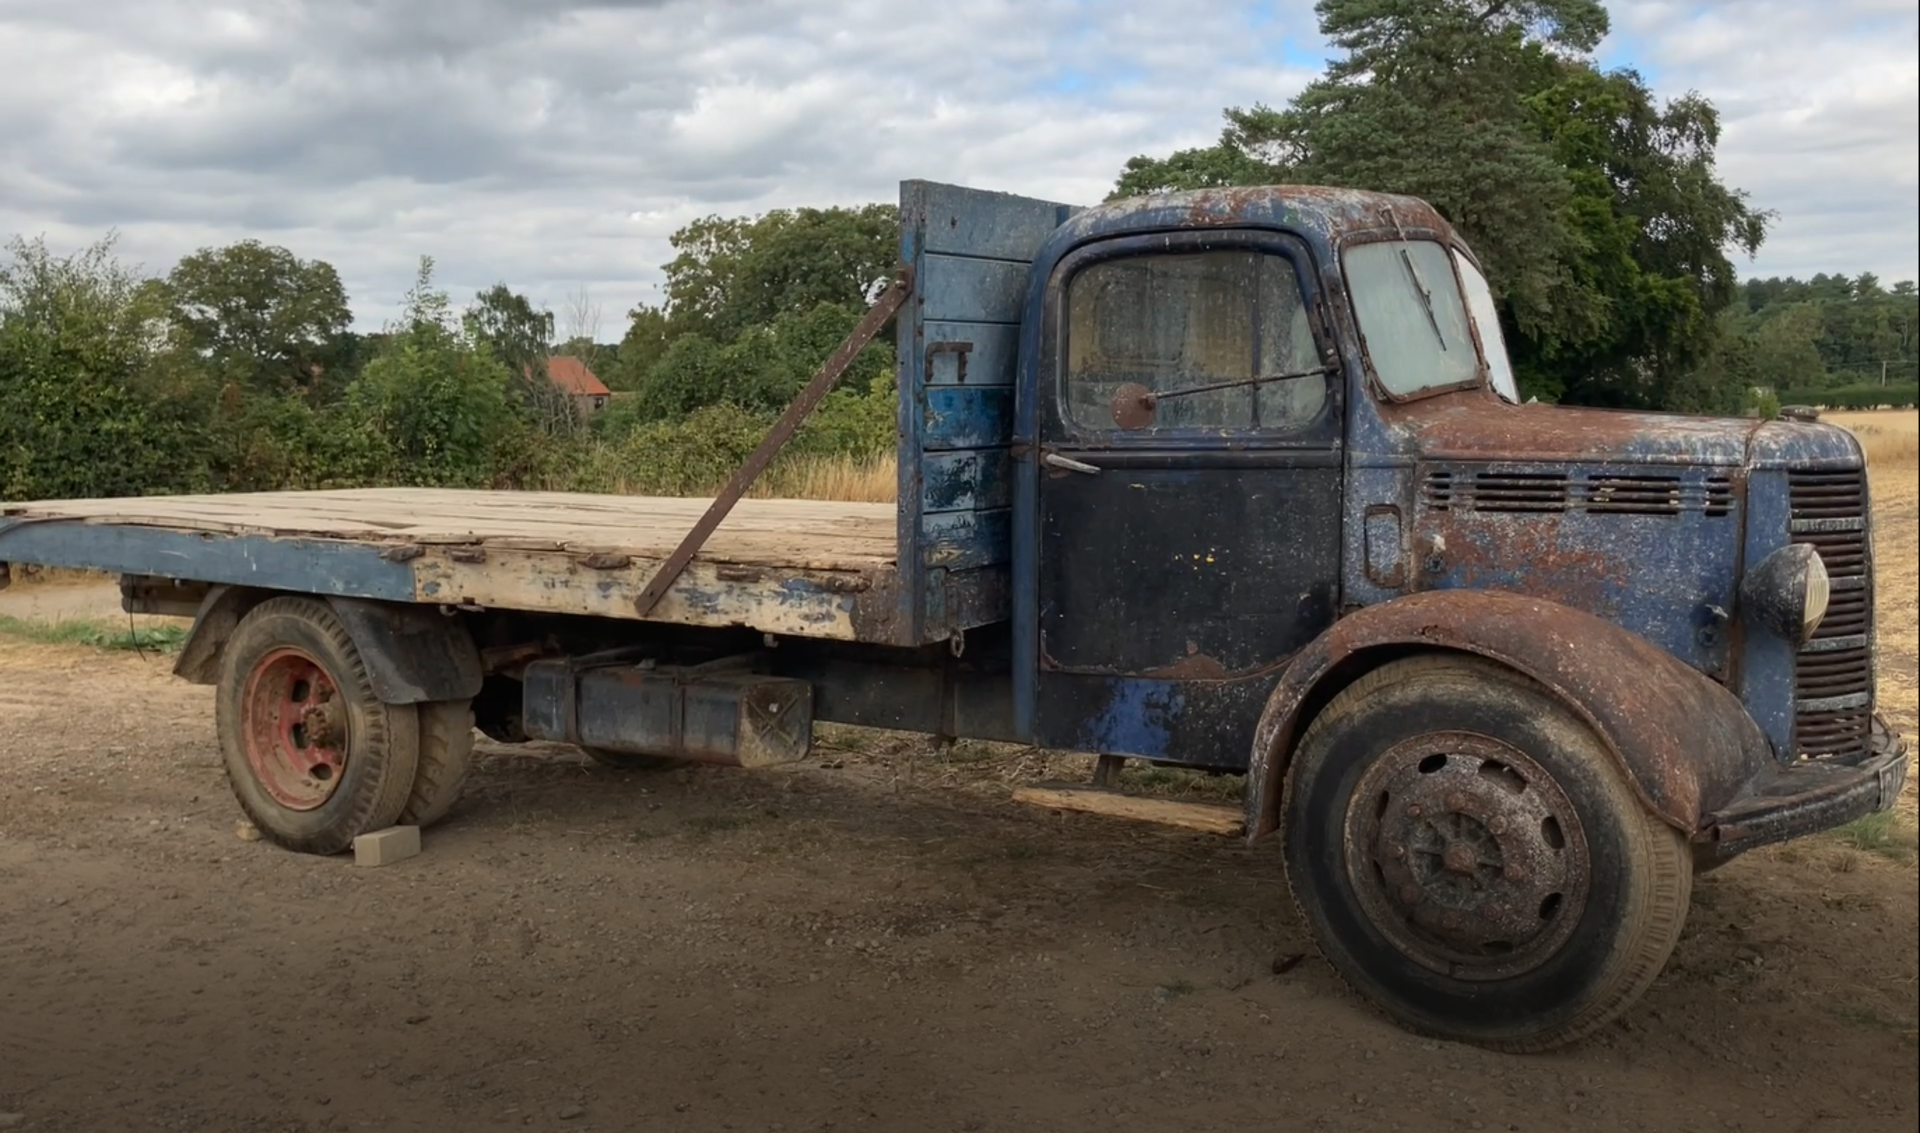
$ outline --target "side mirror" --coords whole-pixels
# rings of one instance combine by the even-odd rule
[[[1139,429],[1151,426],[1157,417],[1158,399],[1154,393],[1139,383],[1130,382],[1122,385],[1115,391],[1110,404],[1112,418],[1119,428],[1127,430]]]

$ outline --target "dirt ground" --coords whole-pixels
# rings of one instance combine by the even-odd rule
[[[214,746],[209,690],[173,680],[167,658],[0,639],[0,1127],[27,1130],[365,1130],[958,1131],[1197,1130],[1903,1130],[1916,1128],[1917,909],[1915,865],[1820,837],[1761,852],[1700,879],[1686,936],[1662,978],[1625,1020],[1579,1048],[1519,1058],[1407,1036],[1345,991],[1306,941],[1270,847],[1013,805],[1005,788],[1037,767],[966,745],[936,756],[901,738],[841,730],[798,770],[612,772],[559,747],[486,745],[467,797],[418,858],[373,871],[241,840]],[[1910,738],[1914,729],[1914,495],[1912,470],[1877,483],[1889,715]],[[0,596],[0,615],[122,618],[111,583],[20,585]]]

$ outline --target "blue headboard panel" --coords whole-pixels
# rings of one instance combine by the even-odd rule
[[[899,567],[902,583],[901,638],[917,643],[944,640],[955,631],[1008,618],[1011,481],[1008,462],[1014,410],[1015,366],[1030,263],[1048,236],[1076,210],[1069,205],[930,182],[909,180],[900,186],[900,257],[914,270],[914,290],[897,321],[899,412]]]

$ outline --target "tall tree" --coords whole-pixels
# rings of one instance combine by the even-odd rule
[[[487,347],[495,357],[517,374],[532,370],[543,374],[546,360],[552,348],[555,332],[555,316],[550,310],[535,309],[528,297],[512,291],[503,281],[479,293],[463,315],[463,322],[470,336]]]
[[[402,315],[380,355],[369,362],[347,392],[347,403],[357,427],[367,429],[382,458],[381,476],[391,482],[417,485],[483,487],[495,480],[502,447],[513,439],[522,422],[514,404],[510,371],[453,316],[447,295],[433,284],[431,258],[422,257],[414,285],[405,298]]]
[[[897,208],[884,203],[854,208],[776,210],[755,218],[706,217],[682,228],[670,238],[679,255],[666,266],[666,312],[677,332],[697,331],[725,343],[752,327],[764,325],[780,314],[809,311],[821,303],[863,308],[887,278],[897,255]]]
[[[1315,182],[1406,193],[1425,198],[1459,228],[1484,262],[1499,300],[1518,373],[1529,392],[1580,400],[1655,404],[1673,395],[1675,376],[1690,369],[1714,341],[1714,314],[1735,298],[1729,249],[1757,249],[1768,218],[1718,182],[1712,163],[1719,127],[1712,105],[1692,94],[1661,107],[1632,71],[1601,73],[1586,57],[1609,29],[1607,13],[1598,0],[1319,0],[1320,28],[1341,55],[1286,108],[1227,109],[1227,126],[1213,148],[1129,161],[1115,192],[1123,194],[1204,183]]]
[[[345,290],[333,266],[321,260],[302,260],[285,248],[244,240],[224,247],[202,249],[182,259],[165,279],[171,319],[188,348],[198,353],[222,379],[270,392],[312,391],[324,381],[331,365],[340,358],[351,317]]]

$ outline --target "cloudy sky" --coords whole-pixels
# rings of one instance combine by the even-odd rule
[[[41,235],[69,250],[117,229],[123,256],[159,273],[188,250],[253,236],[335,264],[369,328],[391,313],[424,252],[458,302],[499,279],[560,310],[583,287],[602,311],[601,340],[618,339],[633,303],[655,300],[669,233],[697,215],[894,199],[899,179],[922,177],[1088,204],[1103,197],[1127,156],[1212,142],[1222,106],[1285,102],[1324,61],[1310,0],[1171,4],[1161,0],[124,0],[0,0],[0,234]],[[1782,216],[1749,275],[1874,271],[1888,280],[1915,278],[1920,57],[1914,0],[1615,0],[1604,62],[1637,66],[1662,96],[1700,90],[1723,111],[1722,173]]]

